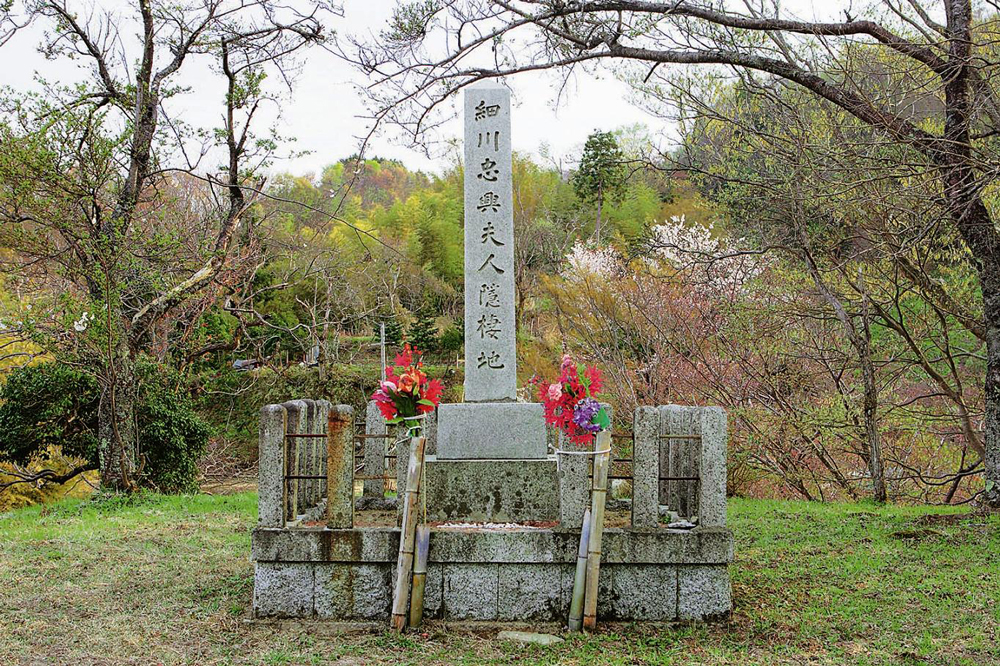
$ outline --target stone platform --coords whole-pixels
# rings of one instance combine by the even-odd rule
[[[434,456],[427,456],[425,467],[428,521],[493,522],[497,523],[535,521],[541,522],[558,521],[560,504],[557,462],[555,458],[512,460],[449,460]]]
[[[579,534],[568,530],[528,529],[491,530],[471,528],[432,528],[424,613],[426,618],[453,621],[518,621],[565,622],[568,613]],[[252,552],[256,562],[254,602],[256,617],[312,617],[344,621],[384,621],[390,614],[392,588],[391,577],[398,552],[399,530],[386,528],[357,528],[350,530],[257,528],[252,535]],[[732,606],[727,566],[733,556],[732,532],[724,528],[697,528],[689,531],[618,529],[605,529],[598,609],[599,619],[606,621],[661,621],[709,619],[727,614]]]

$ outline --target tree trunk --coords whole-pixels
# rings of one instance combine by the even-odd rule
[[[985,455],[984,459],[986,483],[985,504],[993,508],[1000,508],[1000,275],[995,260],[989,270],[981,270],[981,285],[984,302],[984,316],[986,332],[987,364],[985,383]]]
[[[594,236],[596,245],[600,247],[601,241],[602,222],[603,194],[603,187],[599,187],[597,199],[597,213]]]
[[[130,492],[137,489],[136,483],[138,450],[135,412],[137,399],[137,384],[134,359],[125,340],[118,336],[119,340],[112,340],[100,379],[102,391],[98,414],[99,460],[101,486],[109,490]]]
[[[862,372],[864,391],[862,408],[868,468],[872,479],[873,500],[880,503],[886,502],[887,498],[878,426],[878,390],[871,351],[866,299],[863,311],[863,330],[859,331],[852,318],[847,312],[840,299],[825,282],[816,262],[809,249],[808,238],[804,228],[800,225],[798,230],[802,247],[802,255],[814,283],[821,294],[833,309],[857,355]]]

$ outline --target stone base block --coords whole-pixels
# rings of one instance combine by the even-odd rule
[[[568,563],[431,563],[428,567],[425,591],[424,618],[458,622],[565,622],[568,616],[575,566]],[[390,617],[393,565],[389,563],[257,563],[254,604],[256,617],[305,618],[312,617],[340,621],[385,621]],[[599,621],[645,621],[704,620],[725,617],[732,609],[727,565],[639,565],[621,564],[602,566],[599,585],[598,612]]]
[[[547,455],[547,444],[543,410],[541,403],[456,403],[439,405],[437,417],[437,458],[442,459],[544,459]]]
[[[565,622],[570,604],[579,534],[571,531],[521,528],[496,530],[460,527],[432,529],[424,609],[425,618],[459,622]],[[399,531],[391,528],[370,528],[346,530],[257,528],[253,534],[253,558],[257,560],[253,603],[256,617],[312,617],[340,621],[387,621],[390,612],[394,570],[399,544]],[[659,621],[713,619],[726,616],[731,610],[732,598],[727,564],[732,560],[732,533],[723,528],[696,528],[690,531],[609,529],[605,533],[598,602],[599,621]]]
[[[490,522],[559,521],[559,498],[556,460],[552,458],[525,460],[447,460],[428,455],[425,465],[425,485],[428,521]]]

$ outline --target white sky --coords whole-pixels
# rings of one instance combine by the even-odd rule
[[[555,75],[543,73],[519,75],[508,81],[514,92],[514,106],[512,110],[513,150],[536,155],[546,143],[552,157],[573,159],[589,133],[639,123],[647,124],[654,136],[671,132],[669,123],[645,113],[629,101],[629,88],[613,79],[579,75],[557,107],[555,97]],[[323,167],[357,151],[360,136],[367,132],[364,110],[355,88],[368,82],[361,73],[320,48],[308,52],[292,98],[283,103],[281,133],[297,138],[297,149],[312,153],[279,163],[274,169],[299,173],[316,172]],[[35,71],[49,79],[69,82],[82,76],[78,68],[88,63],[46,61],[36,50],[41,32],[36,28],[18,35],[3,48],[3,83],[20,90],[30,89]],[[185,66],[186,73],[174,81],[194,84],[196,91],[172,103],[173,113],[194,125],[217,125],[222,109],[218,86],[208,69]],[[389,16],[396,0],[344,0],[344,17],[330,22],[339,33],[378,33]],[[448,161],[443,158],[429,159],[419,150],[406,146],[399,132],[389,127],[368,149],[368,153],[401,159],[409,168],[441,171]],[[128,0],[97,0],[97,7],[121,9],[127,16],[134,13]],[[443,128],[442,138],[458,137],[462,127],[455,121]],[[90,1],[78,3],[80,13],[85,13]],[[808,0],[790,3],[808,6]]]

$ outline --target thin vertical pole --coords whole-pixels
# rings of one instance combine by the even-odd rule
[[[381,357],[382,379],[384,382],[386,378],[386,349],[385,326],[385,322],[380,322],[380,345]]]
[[[596,626],[596,614],[604,516],[611,442],[610,432],[602,431],[596,436],[593,476],[590,537],[589,539],[583,625],[585,629],[593,630]]]

